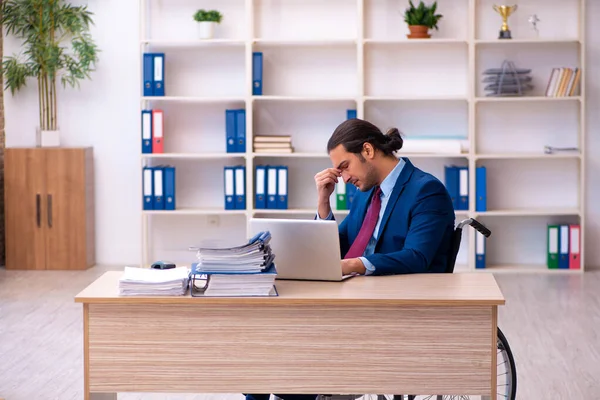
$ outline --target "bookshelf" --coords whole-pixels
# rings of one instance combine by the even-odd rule
[[[514,39],[497,40],[501,22],[491,0],[439,1],[438,12],[444,15],[431,39],[406,39],[408,29],[402,18],[409,1],[369,0],[212,0],[140,0],[140,70],[143,75],[142,53],[165,52],[165,97],[140,96],[141,109],[162,109],[164,113],[164,154],[141,154],[141,167],[163,164],[175,165],[177,173],[177,210],[142,210],[142,265],[161,258],[189,264],[194,256],[186,247],[196,245],[225,245],[245,240],[248,218],[257,217],[313,218],[317,206],[313,174],[331,165],[325,150],[327,139],[351,108],[383,130],[395,125],[408,139],[428,136],[461,138],[469,145],[461,154],[399,152],[444,182],[444,167],[451,164],[469,167],[469,210],[456,210],[457,220],[473,216],[491,228],[492,236],[486,241],[486,269],[475,269],[475,235],[467,229],[457,260],[457,271],[548,273],[580,273],[584,271],[585,193],[585,67],[582,71],[578,91],[572,96],[556,97],[544,95],[553,68],[585,66],[585,0],[515,2],[520,8],[507,20]],[[254,209],[254,167],[263,164],[286,165],[289,169],[288,210]],[[547,224],[580,224],[581,269],[548,269],[546,265]],[[530,68],[534,89],[522,97],[487,97],[484,90],[483,71],[500,67],[505,58],[514,62],[517,68]],[[242,164],[246,169],[246,210],[224,210],[223,167]],[[225,140],[225,109],[246,109],[246,152],[227,154]],[[224,16],[212,39],[198,40],[192,15],[198,8],[218,9]],[[257,135],[289,135],[295,151],[290,154],[254,153],[252,138]],[[487,211],[475,211],[475,168],[484,165],[487,171]],[[252,96],[252,53],[263,52],[263,95]],[[577,147],[579,151],[544,154],[544,146]],[[540,17],[537,36],[527,20],[532,13]],[[333,211],[340,222],[348,211]]]

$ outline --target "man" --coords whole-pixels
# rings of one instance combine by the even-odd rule
[[[336,128],[327,145],[329,155],[334,167],[320,172],[315,177],[318,193],[318,219],[334,219],[329,200],[339,176],[358,187],[348,215],[339,227],[343,274],[358,274],[375,275],[438,272],[445,272],[455,220],[453,204],[446,188],[437,178],[417,168],[406,158],[399,159],[393,154],[402,148],[403,141],[398,130],[394,127],[384,135],[375,125],[361,119],[351,119],[345,121]]]
[[[374,124],[358,119],[350,119],[339,125],[329,140],[327,149],[334,167],[325,169],[314,176],[318,192],[318,219],[334,219],[329,200],[340,176],[358,188],[348,215],[340,224],[339,231],[342,260],[341,267],[344,275],[353,274],[379,275],[434,272],[445,272],[454,228],[455,216],[452,201],[445,187],[437,178],[417,168],[406,158],[399,159],[393,154],[402,147],[403,141],[397,128],[391,129],[384,135]],[[314,400],[318,395],[276,395],[285,400]],[[246,395],[246,400],[269,400],[269,395]]]

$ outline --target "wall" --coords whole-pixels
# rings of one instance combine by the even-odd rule
[[[59,118],[63,144],[67,146],[94,146],[96,175],[97,261],[103,264],[134,264],[140,261],[141,223],[140,209],[139,100],[140,61],[139,52],[139,18],[138,1],[107,0],[86,2],[94,13],[95,26],[92,33],[102,51],[97,71],[92,74],[93,81],[82,81],[80,90],[59,91]],[[592,155],[600,153],[600,136],[596,133],[600,127],[600,113],[594,112],[600,106],[599,83],[594,77],[594,71],[600,67],[600,27],[593,23],[600,15],[600,2],[588,0],[587,27],[587,92],[588,100],[587,125],[588,131],[587,154],[587,222],[586,243],[588,268],[600,265],[600,246],[594,246],[600,239],[600,165],[600,161]],[[37,90],[32,80],[28,88],[13,97],[8,92],[5,97],[7,146],[32,146],[35,142],[35,130],[37,123]],[[19,50],[13,38],[6,38],[5,56]]]

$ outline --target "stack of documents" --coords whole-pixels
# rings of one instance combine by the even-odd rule
[[[180,296],[186,294],[189,282],[190,274],[190,268],[186,267],[178,267],[170,269],[157,269],[145,268],[125,267],[123,275],[119,280],[119,294],[125,296]]]
[[[270,232],[266,231],[257,234],[245,244],[239,246],[227,248],[200,248],[197,253],[198,261],[192,265],[192,295],[200,293],[204,296],[266,296],[275,294],[274,283],[277,274],[274,262],[275,256],[269,244],[271,237]]]

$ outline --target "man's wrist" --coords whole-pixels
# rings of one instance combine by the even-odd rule
[[[360,258],[356,258],[354,263],[352,264],[352,268],[353,272],[363,275],[365,274],[367,270],[362,261]]]

